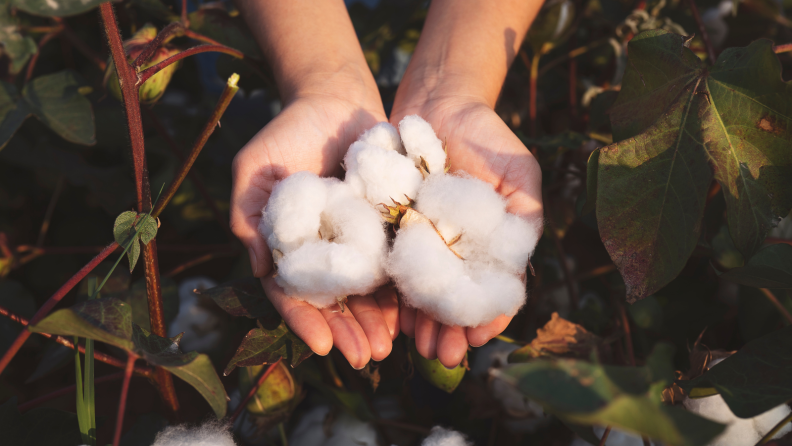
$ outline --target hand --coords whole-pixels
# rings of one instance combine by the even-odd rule
[[[486,102],[472,97],[448,96],[416,101],[417,106],[399,106],[399,95],[390,121],[395,125],[406,115],[418,114],[430,123],[441,140],[446,139],[451,171],[463,171],[493,185],[507,200],[507,211],[531,220],[542,217],[541,186],[541,172],[538,164],[530,152]],[[476,347],[481,346],[502,332],[511,321],[511,317],[501,315],[489,324],[473,328],[449,326],[438,323],[424,312],[402,306],[400,314],[401,329],[407,336],[415,337],[417,351],[427,359],[438,358],[443,365],[450,368],[459,364],[464,358],[468,345]],[[406,101],[413,102],[409,95],[403,95]]]
[[[379,290],[372,296],[351,296],[347,302],[348,310],[342,313],[336,308],[318,310],[309,304],[290,298],[272,278],[272,261],[270,251],[257,229],[263,208],[269,198],[274,184],[295,172],[307,170],[322,176],[332,176],[341,174],[340,164],[349,145],[365,130],[386,119],[377,93],[363,92],[356,94],[357,88],[341,88],[340,82],[329,82],[325,85],[313,88],[311,93],[298,95],[236,155],[233,165],[233,187],[231,203],[231,229],[248,249],[254,275],[261,278],[265,292],[290,328],[318,355],[327,355],[334,344],[356,369],[363,368],[370,359],[382,360],[390,353],[393,339],[398,335],[398,300],[392,287]],[[341,92],[337,95],[328,94],[335,91]]]

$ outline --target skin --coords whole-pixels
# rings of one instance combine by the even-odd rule
[[[335,308],[318,310],[306,303],[289,298],[272,278],[272,255],[257,230],[261,212],[276,182],[295,172],[307,170],[323,176],[342,176],[340,165],[347,147],[364,131],[378,122],[387,121],[376,84],[366,63],[342,0],[276,2],[261,0],[240,0],[236,2],[274,71],[284,105],[283,110],[240,151],[234,160],[231,208],[231,229],[248,249],[254,275],[261,278],[265,291],[288,325],[317,354],[326,355],[334,345],[357,370],[371,359],[378,361],[387,357],[400,328],[407,336],[415,337],[417,350],[428,359],[438,358],[447,367],[454,367],[462,361],[468,345],[481,346],[504,330],[512,318],[503,315],[484,327],[468,328],[445,326],[414,309],[400,308],[395,291],[388,286],[368,296],[351,296],[348,301],[349,311],[342,313]],[[420,41],[396,95],[391,121],[395,126],[405,115],[418,114],[431,124],[441,139],[447,138],[452,171],[462,170],[493,185],[508,200],[508,211],[531,219],[542,218],[540,169],[531,154],[493,110],[508,69],[541,3],[512,0],[433,0]]]

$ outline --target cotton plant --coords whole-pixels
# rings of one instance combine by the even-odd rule
[[[462,433],[449,429],[444,428],[440,426],[436,426],[432,428],[429,436],[422,441],[421,446],[472,446],[473,444]]]
[[[230,426],[216,421],[210,421],[198,426],[180,425],[170,426],[158,433],[152,446],[236,446],[230,431]]]
[[[344,159],[345,181],[320,177],[307,172],[297,173],[278,183],[263,212],[259,229],[272,251],[277,270],[276,281],[291,296],[323,309],[342,301],[349,295],[369,293],[389,279],[394,281],[406,305],[424,311],[442,323],[458,326],[479,326],[490,322],[502,313],[513,317],[525,301],[524,278],[528,262],[541,232],[541,221],[529,222],[506,211],[506,201],[491,185],[461,172],[451,174],[445,145],[425,120],[413,114],[401,120],[398,131],[388,123],[380,123],[362,134],[350,147]],[[385,222],[392,224],[396,230],[390,250]]]

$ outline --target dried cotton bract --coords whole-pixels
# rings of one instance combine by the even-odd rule
[[[381,214],[366,201],[355,195],[350,186],[334,178],[321,178],[309,172],[299,172],[278,183],[262,213],[259,229],[272,251],[277,271],[276,282],[291,296],[320,308],[332,306],[349,295],[370,293],[386,280],[383,264],[386,251],[386,237]]]

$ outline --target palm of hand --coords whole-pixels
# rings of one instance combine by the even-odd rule
[[[528,219],[541,218],[542,213],[540,168],[533,156],[495,112],[485,104],[476,102],[465,103],[454,100],[429,101],[416,109],[395,110],[390,121],[395,124],[408,114],[418,114],[431,123],[439,138],[446,140],[451,171],[462,171],[492,184],[508,201],[507,210]],[[431,359],[436,357],[447,367],[452,367],[462,362],[468,345],[481,346],[505,329],[512,318],[502,315],[488,325],[472,328],[453,327],[440,324],[421,311],[402,307],[400,316],[402,332],[416,339],[416,349],[425,357]]]
[[[296,172],[306,170],[322,176],[334,176],[340,173],[342,159],[349,145],[365,130],[386,119],[382,110],[367,110],[338,98],[322,96],[298,99],[291,103],[241,150],[234,160],[231,225],[234,232],[250,250],[254,274],[261,278],[265,291],[290,328],[318,354],[327,354],[334,345],[347,357],[353,367],[362,368],[370,358],[382,360],[390,353],[392,340],[398,333],[398,303],[393,289],[380,290],[373,296],[353,296],[348,301],[349,310],[342,313],[333,308],[318,310],[309,304],[287,297],[271,276],[271,254],[257,230],[262,209],[266,203],[276,182]]]

